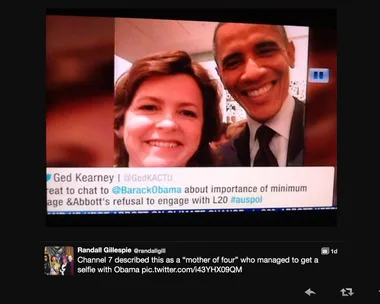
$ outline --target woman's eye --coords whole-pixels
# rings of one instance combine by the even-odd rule
[[[152,111],[157,110],[157,106],[153,105],[143,105],[139,107],[139,109],[148,111]]]
[[[183,115],[191,117],[197,117],[197,115],[194,111],[188,110],[184,110],[182,111]]]

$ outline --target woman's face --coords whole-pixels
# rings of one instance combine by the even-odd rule
[[[198,149],[201,139],[204,120],[203,116],[203,100],[201,91],[196,82],[191,76],[184,74],[160,76],[150,78],[142,83],[136,92],[131,104],[125,114],[124,121],[121,131],[125,145],[129,155],[129,167],[181,167],[185,166]]]

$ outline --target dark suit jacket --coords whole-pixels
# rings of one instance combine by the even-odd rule
[[[304,136],[304,127],[305,105],[306,104],[295,98],[295,106],[292,118],[289,139],[287,158],[287,166],[303,166]],[[241,133],[235,136],[221,147],[218,152],[221,162],[220,166],[250,166],[250,148],[249,143],[250,131],[247,124]]]

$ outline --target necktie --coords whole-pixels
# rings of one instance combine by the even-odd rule
[[[264,125],[261,125],[257,131],[256,134],[256,138],[258,139],[259,143],[259,149],[255,157],[254,161],[253,166],[262,166],[260,167],[267,166],[279,166],[276,158],[273,153],[270,149],[269,144],[276,132],[270,128]]]

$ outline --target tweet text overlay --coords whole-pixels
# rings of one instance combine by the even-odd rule
[[[231,210],[238,211],[247,209],[294,208],[311,208],[315,207],[326,208],[333,206],[334,167],[287,167],[283,168],[47,168],[47,214],[86,213],[122,213],[139,212],[146,213],[154,211],[161,212],[181,212],[191,210],[198,212],[206,210]]]
[[[338,256],[344,254],[344,250],[341,244],[335,243],[328,244],[329,247],[324,247],[320,244],[295,244],[291,243],[283,244],[267,244],[263,243],[249,244],[237,243],[233,246],[239,248],[239,252],[225,249],[228,244],[202,244],[202,250],[195,252],[190,247],[196,245],[183,243],[167,244],[162,243],[151,246],[144,244],[134,244],[114,246],[77,246],[76,251],[76,271],[77,275],[100,274],[131,274],[148,275],[171,274],[186,274],[190,275],[203,274],[223,274],[234,275],[252,271],[264,271],[279,270],[288,271],[296,266],[305,269],[317,269],[322,265],[329,265],[333,268],[337,261]],[[328,248],[328,253],[323,252]]]

